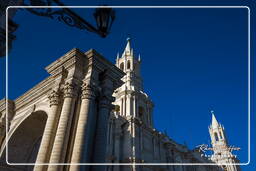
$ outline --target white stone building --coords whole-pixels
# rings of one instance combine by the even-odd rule
[[[153,102],[143,90],[142,78],[140,73],[141,57],[135,57],[129,38],[125,49],[121,56],[117,55],[116,66],[112,64],[94,50],[90,50],[84,53],[77,49],[73,49],[51,64],[46,69],[50,76],[15,100],[0,100],[0,153],[1,159],[0,171],[76,171],[80,170],[87,171],[225,171],[239,171],[239,166],[229,164],[239,163],[228,150],[228,145],[224,131],[224,127],[218,123],[214,115],[209,129],[212,141],[214,156],[210,158],[205,157],[202,152],[197,148],[190,150],[186,146],[179,144],[154,128],[153,119]],[[5,161],[5,153],[8,152],[8,163],[50,163],[51,165],[8,165]],[[87,165],[79,165],[79,163],[108,163],[108,165],[95,166]],[[181,163],[207,163],[219,165],[177,165]],[[72,163],[77,165],[52,165],[55,163]],[[167,163],[175,165],[152,165],[152,163]],[[5,134],[5,129],[8,129],[8,139]],[[6,116],[9,122],[5,124]],[[221,157],[216,159],[216,154]],[[5,114],[8,108],[8,115]],[[8,140],[8,147],[5,147]]]

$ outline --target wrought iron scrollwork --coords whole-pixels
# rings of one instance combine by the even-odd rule
[[[26,8],[28,11],[36,15],[46,17],[53,19],[55,19],[68,25],[68,26],[75,27],[82,30],[85,29],[88,31],[97,33],[98,34],[102,36],[104,34],[99,30],[97,29],[78,15],[59,1],[57,0],[24,0],[24,6],[35,6],[35,8]],[[61,6],[64,8],[39,8],[42,6],[53,6],[52,5]]]

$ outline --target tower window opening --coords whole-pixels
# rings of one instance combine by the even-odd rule
[[[131,63],[130,65],[130,59],[127,64],[127,69],[130,69],[131,65],[130,67]]]
[[[123,61],[120,65],[120,68],[123,72],[124,70],[124,65]]]
[[[221,131],[220,134],[220,139],[223,139],[223,135]]]
[[[219,140],[217,133],[215,131],[214,136],[216,141],[220,141]]]

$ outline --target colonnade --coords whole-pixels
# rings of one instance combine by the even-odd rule
[[[34,167],[34,171],[58,171],[67,170],[72,171],[85,170],[90,166],[79,165],[79,163],[104,163],[106,158],[107,134],[108,121],[112,107],[111,103],[115,100],[112,96],[115,82],[111,79],[109,75],[104,73],[100,80],[95,81],[92,77],[85,79],[79,86],[79,82],[74,79],[67,79],[62,88],[53,88],[49,96],[50,113],[49,113],[36,161],[37,165]],[[100,167],[91,167],[90,170],[100,171],[105,169],[105,165]],[[71,166],[60,165],[63,163],[71,163],[76,165],[69,165]],[[81,102],[79,110],[77,107],[78,102]],[[72,132],[76,134],[71,134]]]

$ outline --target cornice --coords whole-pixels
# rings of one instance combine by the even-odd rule
[[[115,83],[114,88],[115,89],[119,87],[123,84],[123,80],[122,82],[121,79],[125,74],[125,73],[109,61],[106,59],[99,53],[95,50],[93,49],[91,49],[86,52],[85,53],[89,61],[89,65],[93,65],[90,67],[94,67],[101,72],[105,71],[103,70],[108,70],[108,75],[111,80]]]
[[[83,65],[85,61],[85,55],[79,49],[75,48],[72,49],[61,57],[49,65],[45,68],[49,74],[54,75],[55,75],[61,72],[63,67],[66,69],[67,69],[76,64],[82,66],[84,66]]]
[[[41,97],[44,96],[46,96],[48,91],[51,89],[53,84],[54,84],[54,80],[52,76],[49,77],[42,81],[25,93],[21,96],[16,99],[15,100],[15,110],[17,110],[22,107]]]
[[[45,68],[48,72],[48,73],[52,75],[49,76],[45,79],[29,90],[19,97],[15,99],[14,104],[15,102],[15,110],[17,110],[24,106],[41,97],[47,95],[49,91],[52,87],[54,85],[54,81],[57,75],[61,74],[63,71],[63,66],[65,70],[75,65],[78,67],[82,67],[86,68],[91,66],[86,65],[85,62],[87,60],[92,60],[92,65],[97,67],[95,68],[100,69],[103,71],[107,69],[108,69],[110,74],[107,76],[111,77],[116,84],[115,86],[121,86],[122,82],[121,79],[125,74],[118,68],[93,49],[90,50],[85,53],[81,52],[78,48],[74,48],[68,52]],[[5,109],[5,99],[0,100],[0,111],[6,110]]]
[[[144,92],[140,91],[130,90],[120,90],[122,89],[118,90],[119,91],[115,92],[114,96],[115,94],[115,98],[119,98],[124,95],[130,94],[136,96],[137,96],[152,107],[154,107],[154,103],[153,102],[149,97],[150,96],[147,96]]]
[[[14,101],[13,101],[9,99],[4,98],[0,100],[0,112],[3,113],[4,113],[4,112],[6,108],[6,101],[7,101],[9,109],[13,109],[15,105],[14,106]]]

